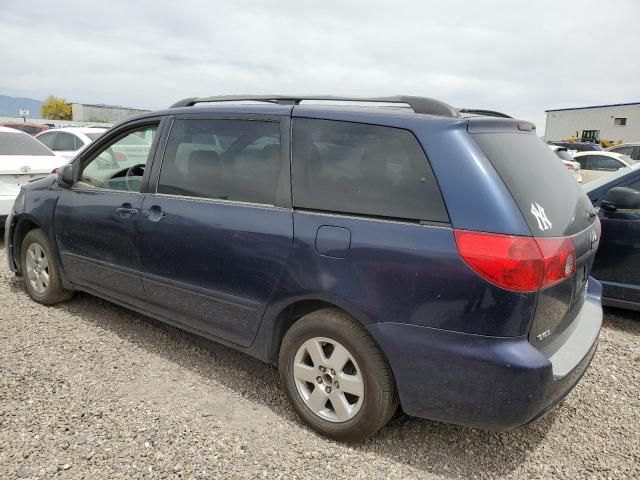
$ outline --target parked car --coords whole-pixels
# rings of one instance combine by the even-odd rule
[[[509,429],[536,420],[568,394],[586,370],[596,350],[602,318],[599,282],[588,279],[599,238],[599,221],[589,199],[535,132],[535,125],[490,112],[464,113],[440,101],[418,97],[369,98],[367,105],[343,105],[346,99],[307,97],[259,97],[186,98],[167,110],[142,115],[119,123],[60,170],[57,179],[43,179],[23,186],[7,227],[6,244],[10,268],[23,277],[27,292],[37,303],[52,304],[69,299],[75,290],[85,291],[248,353],[279,368],[282,385],[298,415],[314,430],[338,440],[360,440],[384,426],[400,405],[406,414],[487,429]],[[104,160],[132,138],[151,138],[144,162],[125,166]],[[404,108],[374,108],[375,102],[396,103]]]
[[[555,141],[551,141],[547,143],[559,146],[566,147],[569,151],[581,152],[588,151],[599,151],[603,150],[599,144],[588,142],[571,142]]]
[[[25,132],[32,136],[44,131],[50,128],[46,125],[38,124],[23,122],[0,122],[0,127],[6,127],[11,128]]]
[[[597,207],[602,226],[601,238],[592,273],[603,285],[603,304],[627,309],[640,310],[640,163],[635,163],[629,167],[623,168],[606,177],[597,179],[584,186],[585,190],[591,201]]]
[[[581,166],[579,162],[574,161],[573,157],[568,151],[565,147],[558,146],[549,144],[548,147],[562,160],[563,164],[569,171],[578,183],[582,183],[583,179],[581,175]]]
[[[621,144],[608,148],[607,151],[620,154],[626,155],[630,157],[634,160],[639,161],[640,159],[640,142],[635,142],[631,143],[627,143]]]
[[[83,149],[88,145],[99,138],[108,129],[95,127],[63,127],[61,128],[54,128],[46,131],[35,136],[36,138],[57,154],[68,160],[72,159]]]
[[[0,228],[4,228],[4,224],[10,212],[21,185],[44,176],[51,174],[54,169],[66,162],[28,134],[21,131],[6,127],[0,127]]]
[[[603,176],[609,175],[613,172],[636,163],[631,157],[617,153],[601,151],[599,152],[578,152],[573,156],[574,160],[580,164],[583,183],[587,183]]]

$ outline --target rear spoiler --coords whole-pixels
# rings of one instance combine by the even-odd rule
[[[501,112],[491,110],[479,109],[462,108],[458,110],[461,113],[465,113],[477,115],[497,117],[504,118],[514,118],[510,116]]]
[[[536,127],[533,123],[508,117],[494,117],[490,118],[484,117],[469,117],[467,120],[467,132],[472,133],[509,132],[522,132],[533,133],[536,131]]]

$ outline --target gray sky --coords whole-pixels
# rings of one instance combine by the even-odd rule
[[[180,98],[197,95],[244,93],[315,93],[358,96],[404,94],[431,96],[458,106],[494,109],[536,122],[540,131],[544,130],[545,108],[640,101],[640,1],[439,1],[268,1],[118,1],[1,1],[0,30],[3,39],[0,51],[0,94],[40,98],[53,94],[78,102],[115,104],[158,110]]]

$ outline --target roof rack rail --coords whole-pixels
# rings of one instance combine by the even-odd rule
[[[458,110],[461,113],[467,113],[479,115],[490,116],[505,118],[514,118],[509,115],[499,112],[491,110],[479,109],[475,109],[463,108]]]
[[[460,117],[459,111],[453,107],[441,101],[425,97],[411,96],[399,96],[364,98],[352,97],[324,96],[296,96],[274,95],[224,95],[222,96],[198,97],[186,98],[175,103],[169,108],[190,107],[200,103],[228,102],[239,101],[257,101],[288,105],[298,105],[303,101],[328,101],[351,102],[392,103],[400,103],[409,105],[415,113],[436,115],[450,117]]]

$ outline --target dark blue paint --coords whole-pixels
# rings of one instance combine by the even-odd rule
[[[295,235],[294,245],[278,289],[272,300],[272,306],[279,311],[292,299],[312,298],[322,291],[323,300],[335,303],[340,299],[342,306],[359,317],[363,323],[396,322],[490,335],[509,336],[526,334],[533,318],[537,297],[535,293],[524,294],[507,291],[492,285],[478,277],[459,257],[451,228],[344,216],[296,211],[294,215]],[[328,223],[348,229],[351,233],[351,245],[349,254],[344,260],[318,255],[315,250],[316,233],[319,227]]]
[[[162,218],[155,222],[142,218],[138,228],[140,267],[149,309],[200,330],[246,347],[253,341],[269,299],[277,284],[290,251],[293,235],[293,223],[291,211],[285,209],[232,204],[193,198],[153,195],[145,198],[143,209],[162,211]]]
[[[382,109],[238,105],[186,108],[154,113],[154,117],[171,115],[280,117],[285,127],[291,115],[385,125],[412,131],[426,152],[446,204],[451,224],[423,225],[417,223],[226,202],[155,195],[153,187],[163,153],[160,149],[150,156],[143,193],[87,192],[59,188],[51,177],[25,185],[8,231],[12,269],[16,270],[20,238],[31,224],[40,227],[52,241],[54,253],[62,263],[64,284],[84,290],[239,349],[268,362],[277,358],[284,320],[280,313],[301,302],[311,301],[338,306],[362,323],[372,334],[391,363],[404,411],[412,415],[489,428],[507,428],[525,423],[549,408],[571,389],[590,361],[595,344],[584,345],[586,352],[563,379],[554,379],[547,354],[553,337],[537,346],[535,336],[545,325],[560,332],[586,315],[585,304],[599,312],[597,286],[591,284],[588,299],[577,276],[544,292],[517,293],[501,289],[480,278],[459,258],[452,228],[520,235],[532,235],[519,209],[493,167],[467,132],[474,118],[444,118]],[[76,159],[76,163],[128,126],[152,117],[142,116],[122,123]],[[282,195],[291,197],[288,182],[282,182]],[[283,128],[283,142],[288,142],[288,128]]]
[[[610,211],[600,208],[598,212],[602,228],[600,243],[593,266],[592,275],[602,282],[604,290],[603,297],[603,303],[625,308],[640,309],[640,211]],[[607,192],[614,187],[628,187],[633,185],[636,189],[640,179],[640,168],[624,168],[612,174],[585,185],[587,194],[594,205],[599,207]]]
[[[504,337],[486,336],[394,323],[379,323],[370,327],[370,331],[382,346],[394,372],[403,409],[407,414],[421,416],[436,420],[494,430],[505,430],[531,422],[561,400],[573,387],[585,372],[595,352],[596,343],[584,345],[585,354],[566,376],[559,378],[554,377],[553,366],[546,355],[532,345],[526,337]],[[589,283],[589,290],[586,300],[595,306],[597,326],[601,324],[600,286],[593,278]]]
[[[118,209],[140,209],[144,195],[137,193],[105,191],[97,189],[62,189],[55,212],[55,236],[61,255],[61,261],[67,275],[74,284],[90,288],[125,301],[134,302],[144,300],[144,292],[139,274],[137,231],[137,215],[122,214]]]

